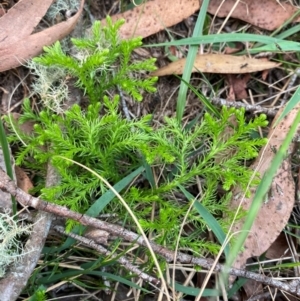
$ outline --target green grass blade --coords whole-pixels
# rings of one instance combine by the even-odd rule
[[[152,169],[151,167],[146,160],[144,156],[142,156],[142,159],[143,165],[145,169],[145,177],[148,181],[150,184],[152,188],[156,188],[156,185]]]
[[[43,277],[36,280],[37,284],[48,284],[53,282],[55,283],[64,279],[68,279],[76,276],[83,275],[91,275],[96,276],[101,278],[106,277],[107,279],[111,279],[117,282],[119,282],[147,293],[149,292],[149,291],[139,286],[135,283],[124,278],[107,272],[94,271],[86,270],[67,270],[69,271],[64,271],[58,274],[48,277]]]
[[[198,296],[200,292],[200,289],[198,288],[186,286],[176,283],[175,282],[175,287],[176,291],[181,292],[187,295],[192,296]],[[203,297],[216,297],[221,295],[222,293],[220,292],[216,289],[204,289],[203,293],[200,295]]]
[[[100,198],[95,201],[93,205],[89,208],[85,214],[90,216],[92,217],[96,217],[115,196],[115,194],[110,190],[109,190],[103,194]],[[134,179],[144,171],[144,167],[140,167],[125,177],[115,185],[114,186],[115,190],[119,192],[129,185]]]
[[[278,271],[278,269],[287,269],[294,268],[300,266],[300,262],[290,262],[288,263],[280,263],[273,266],[265,266],[264,268],[268,270],[274,270]]]
[[[14,179],[12,165],[11,166],[11,161],[9,147],[6,137],[6,135],[3,124],[2,119],[0,114],[0,145],[2,149],[7,174],[12,180]],[[16,215],[17,211],[17,203],[14,197],[12,195],[11,197],[12,201],[12,205],[13,215]]]
[[[243,278],[239,278],[233,285],[229,290],[227,294],[227,296],[228,298],[232,298],[239,290],[239,289],[243,287],[244,285],[248,280],[249,279]]]
[[[198,47],[191,44],[191,46],[188,52],[186,62],[183,73],[182,78],[184,81],[189,82],[194,64],[194,63],[198,49]],[[185,108],[187,95],[187,91],[188,87],[183,83],[185,82],[181,82],[178,96],[177,103],[176,114],[178,122],[181,123],[181,122]],[[193,35],[193,37],[198,37],[196,36],[202,35],[204,23],[208,5],[209,4],[209,0],[203,0],[202,4],[194,30]]]
[[[217,109],[202,93],[198,91],[189,83],[182,78],[179,79],[184,82],[186,86],[194,92],[194,93],[208,110],[209,112],[214,114],[216,116],[220,118],[221,118],[221,115]],[[176,74],[175,76],[179,78]]]
[[[143,47],[168,46],[172,46],[193,45],[222,43],[233,42],[249,42],[249,41],[262,43],[264,46],[247,50],[248,53],[257,53],[263,50],[272,52],[287,51],[300,51],[300,42],[288,41],[272,37],[253,34],[241,33],[230,33],[228,34],[214,34],[203,36],[192,37],[175,41],[163,43],[147,45]]]
[[[299,32],[300,30],[300,24],[296,25],[277,35],[276,38],[280,39],[284,39],[290,36]],[[299,11],[300,13],[300,10]]]
[[[292,109],[299,103],[300,99],[299,101],[300,90],[300,86],[299,86],[289,101],[286,105],[284,109],[274,125],[275,127]]]
[[[219,224],[217,220],[212,216],[210,212],[208,212],[204,206],[200,203],[196,201],[192,203],[195,208],[205,221],[205,222],[208,226],[213,232],[221,245],[223,245],[224,244],[226,239],[226,235]],[[195,197],[186,190],[183,186],[179,185],[178,186],[185,196],[186,197],[191,201],[195,199]],[[227,258],[228,258],[230,250],[228,244],[224,249],[224,253],[226,257]]]

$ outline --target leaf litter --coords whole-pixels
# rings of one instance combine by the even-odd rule
[[[202,0],[173,0],[170,6],[168,1],[154,0],[140,5],[123,13],[112,16],[114,21],[119,19],[124,18],[126,22],[122,28],[120,33],[123,38],[128,38],[134,36],[141,36],[145,38],[180,22],[199,10]],[[235,0],[228,0],[224,1],[218,0],[210,0],[208,8],[208,12],[221,18],[227,17],[230,13],[231,18],[236,18],[266,30],[274,30],[281,26],[285,21],[293,16],[298,10],[288,2],[272,0],[238,0],[238,5],[232,10],[237,1]],[[299,23],[300,17],[296,17],[294,21]],[[102,20],[103,24],[105,24],[105,20]]]
[[[21,0],[16,6],[21,6],[16,9],[15,6],[0,18],[0,29],[3,25],[4,31],[0,35],[0,72],[2,72],[19,66],[25,63],[27,60],[36,56],[42,52],[44,46],[48,46],[68,35],[74,28],[81,14],[83,8],[84,0],[81,0],[81,4],[77,13],[72,17],[65,21],[44,30],[40,32],[31,34],[33,29],[42,17],[40,14],[39,10],[45,11],[46,7],[50,5],[52,1],[45,2],[43,1],[37,1],[33,3],[31,0]],[[29,11],[29,14],[20,13],[20,9],[27,7]],[[19,14],[21,17],[21,22],[15,24],[15,20],[19,20]]]

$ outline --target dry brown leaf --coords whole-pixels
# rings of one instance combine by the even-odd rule
[[[54,42],[63,38],[71,32],[74,28],[82,11],[84,3],[84,0],[81,0],[80,8],[76,14],[65,22],[62,22],[45,30],[21,39],[12,44],[6,45],[4,40],[0,48],[0,72],[8,70],[19,66],[24,63],[29,59],[36,56],[42,52],[44,46],[52,45]],[[14,27],[14,23],[10,22],[11,27]]]
[[[235,42],[235,47],[230,47],[228,46],[224,47],[224,54],[233,54],[240,51],[244,50],[245,46],[242,42],[237,42],[236,44]]]
[[[125,24],[121,27],[120,34],[123,39],[139,36],[146,37],[156,33],[166,28],[174,25],[180,22],[196,12],[200,8],[201,0],[173,0],[171,6],[168,1],[152,0],[123,13],[112,16],[113,21],[120,19],[125,19]],[[275,0],[242,0],[237,6],[231,16],[240,19],[264,29],[273,30],[280,26],[298,10],[289,3],[279,3]],[[220,17],[227,17],[233,6],[237,0],[211,0],[208,7],[208,12],[215,15],[221,3],[223,4],[217,14]],[[107,21],[101,20],[103,26]],[[294,21],[300,21],[299,17]]]
[[[1,18],[4,14],[5,15],[6,12],[5,9],[4,9],[0,7],[0,16]]]
[[[27,175],[24,171],[23,169],[18,166],[15,166],[15,170],[16,176],[17,186],[21,189],[27,193],[29,193],[29,190],[33,188],[33,185],[31,181]]]
[[[180,22],[199,10],[200,4],[199,0],[172,0],[171,6],[169,1],[156,0],[152,0],[138,6],[133,9],[121,14],[113,15],[111,20],[115,21],[119,19],[125,19],[125,23],[120,30],[120,36],[124,39],[140,36],[145,38],[146,37],[156,33],[166,28],[174,25]],[[102,20],[102,25],[106,24],[106,20]]]
[[[205,54],[203,55],[197,55],[194,65],[193,72],[213,73],[232,74],[236,74],[249,73],[277,67],[281,64],[277,63],[253,58],[250,58],[246,56],[237,56],[221,54]],[[183,58],[171,63],[170,64],[151,73],[152,76],[163,76],[173,74],[182,74],[186,62],[186,58]]]
[[[227,97],[227,100],[231,100],[233,101],[241,99],[247,98],[248,96],[246,89],[247,87],[247,83],[250,79],[250,74],[248,73],[243,75],[227,74],[226,76],[226,80],[228,83],[230,88],[230,92],[229,95],[231,95],[231,98]]]
[[[295,197],[295,184],[292,176],[291,167],[290,154],[278,170],[273,180],[268,201],[262,205],[244,245],[244,249],[239,255],[234,263],[234,267],[239,268],[244,268],[247,259],[254,256],[258,256],[265,252],[272,244],[286,225],[293,209]],[[268,144],[260,151],[259,155],[251,167],[254,170],[258,171],[261,177],[269,167],[275,155],[275,150],[278,150],[284,140],[285,139],[290,127],[293,123],[300,108],[300,103],[268,134]],[[233,193],[230,207],[234,210],[238,208],[242,194],[237,188]],[[242,207],[246,212],[250,207],[255,190],[252,190],[252,197],[243,199]],[[243,219],[234,225],[232,231],[237,233],[242,229],[243,223]],[[289,154],[293,153],[294,145],[293,142],[289,148]],[[275,121],[283,110],[279,110],[273,122],[271,129]]]
[[[263,293],[264,291],[262,283],[259,282],[255,280],[249,279],[248,279],[246,283],[243,285],[243,289],[246,296],[241,300],[247,300],[254,296],[256,296]],[[261,301],[265,300],[263,299],[261,299]]]
[[[231,84],[229,87],[229,89],[226,94],[226,100],[231,101],[235,101],[236,99],[233,87]]]
[[[86,238],[90,239],[99,244],[102,244],[107,245],[108,243],[109,233],[103,230],[98,229],[90,227],[88,227],[84,235]]]
[[[278,28],[298,10],[297,8],[293,6],[288,2],[272,0],[240,0],[236,8],[232,11],[231,17],[239,19],[259,27],[263,29],[270,30],[274,30]],[[214,14],[217,12],[217,16],[223,18],[227,17],[231,10],[234,5],[236,4],[237,0],[228,0],[224,1],[220,0],[210,0],[208,11],[209,13]],[[299,17],[293,21],[299,22],[300,18]],[[220,4],[221,6],[219,10]]]
[[[9,44],[17,42],[17,41],[30,35],[34,29],[34,28],[40,21],[53,1],[51,0],[45,0],[41,1],[37,0],[21,0],[13,6],[0,20],[0,49],[9,45]]]
[[[265,81],[266,81],[267,77],[269,73],[269,70],[264,70],[261,75],[262,80]]]
[[[284,256],[291,256],[291,253],[289,248],[289,244],[288,244],[286,235],[282,232],[273,243],[269,248],[265,254],[266,258],[271,259],[279,259]]]

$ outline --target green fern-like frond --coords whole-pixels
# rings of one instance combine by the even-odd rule
[[[45,53],[45,54],[39,57],[33,59],[34,62],[39,63],[46,66],[57,66],[73,72],[75,73],[78,69],[78,63],[75,58],[72,57],[67,55],[62,49],[61,45],[59,41],[58,41],[52,46],[45,46],[43,49]]]
[[[141,184],[132,187],[125,193],[124,197],[146,231],[153,233],[156,241],[174,249],[180,230],[180,225],[191,205],[178,188],[182,186],[191,191],[199,189],[202,204],[219,222],[226,232],[231,215],[229,205],[230,188],[237,185],[246,190],[253,171],[244,166],[244,161],[255,158],[260,147],[265,144],[265,139],[252,139],[250,135],[260,126],[266,126],[266,117],[262,115],[247,123],[244,110],[229,109],[225,108],[217,115],[205,114],[200,122],[192,122],[188,128],[183,128],[176,118],[165,118],[164,124],[154,129],[151,115],[144,116],[137,120],[125,120],[119,112],[120,103],[118,96],[106,97],[107,90],[111,93],[118,87],[136,100],[142,100],[143,91],[154,92],[157,78],[144,76],[146,72],[155,70],[154,60],[132,61],[131,54],[133,50],[141,45],[141,39],[121,40],[117,32],[124,21],[118,21],[114,25],[108,17],[106,26],[102,27],[98,21],[94,23],[90,36],[71,40],[74,46],[71,53],[64,52],[59,42],[50,47],[45,48],[45,54],[35,60],[32,69],[38,76],[42,74],[35,87],[40,87],[39,94],[43,98],[44,108],[38,113],[33,111],[28,100],[24,102],[23,115],[18,122],[32,121],[34,125],[32,134],[24,133],[16,126],[19,134],[10,136],[11,142],[18,142],[20,136],[26,143],[20,149],[16,162],[37,170],[39,175],[45,174],[45,166],[50,161],[60,175],[60,183],[53,187],[47,187],[40,181],[36,192],[41,193],[43,198],[82,213],[88,210],[93,202],[106,192],[107,188],[101,181],[79,166],[61,157],[76,161],[98,173],[113,185],[144,164],[147,171],[140,176]],[[186,219],[187,224],[193,233],[184,233],[179,243],[179,247],[197,250],[209,250],[214,253],[218,251],[219,246],[195,238],[202,236],[208,226],[196,210],[192,209]],[[62,110],[61,100],[63,96],[56,94],[57,90],[64,89],[66,81],[70,77],[76,81],[76,85],[84,91],[90,103],[84,108],[77,104]],[[127,213],[117,200],[112,200],[104,210],[118,214],[120,219],[125,218],[129,225],[133,222],[127,217]],[[68,231],[74,226],[74,221],[67,221]],[[55,75],[56,79],[46,74],[47,67]],[[255,185],[260,181],[257,174],[251,185]],[[157,209],[153,217],[153,208]],[[228,218],[224,222],[224,213]]]
[[[110,18],[106,17],[107,26],[102,27],[100,22],[96,21],[92,28],[91,36],[71,40],[76,50],[74,54],[66,54],[58,40],[53,46],[48,47],[44,47],[44,54],[33,60],[35,63],[45,66],[51,66],[60,70],[64,70],[66,76],[72,76],[77,80],[76,85],[84,91],[92,104],[101,101],[106,92],[119,86],[129,95],[134,99],[140,101],[142,100],[142,90],[150,92],[156,91],[154,85],[157,80],[157,77],[143,79],[139,78],[141,71],[146,72],[155,70],[155,59],[150,59],[140,62],[130,62],[132,51],[142,45],[142,38],[134,38],[127,40],[120,40],[118,32],[124,21],[120,20],[113,24]],[[43,81],[44,74],[40,73],[38,68],[35,68],[35,74]]]
[[[104,113],[100,116],[101,104],[91,105],[84,112],[78,105],[74,105],[62,115],[57,115],[46,109],[36,115],[26,101],[23,113],[29,118],[33,113],[36,124],[32,135],[21,134],[27,144],[20,153],[17,161],[39,170],[50,160],[61,176],[61,182],[52,188],[45,187],[41,190],[43,197],[50,201],[54,201],[76,211],[83,212],[87,210],[93,201],[105,192],[106,188],[97,178],[92,176],[86,170],[56,156],[62,156],[76,161],[92,169],[112,183],[116,183],[143,163],[142,157],[153,168],[158,167],[163,175],[157,186],[141,190],[133,187],[124,197],[131,205],[145,229],[157,233],[165,229],[157,238],[157,242],[173,245],[177,233],[175,229],[183,218],[189,207],[189,203],[174,199],[173,194],[178,192],[179,185],[189,188],[196,184],[196,179],[200,180],[203,192],[202,205],[219,219],[221,225],[223,213],[230,217],[230,210],[226,203],[227,197],[217,200],[218,187],[222,185],[225,191],[237,185],[245,190],[253,172],[241,163],[256,156],[260,147],[265,143],[265,139],[251,139],[250,133],[266,123],[266,116],[260,116],[247,123],[243,111],[223,108],[221,114],[221,119],[207,113],[201,121],[188,130],[183,129],[175,118],[166,118],[165,124],[153,131],[151,124],[151,116],[145,116],[139,120],[127,121],[118,111],[119,99],[116,95],[113,99],[103,97]],[[206,231],[205,223],[196,211],[192,210],[189,215],[188,222],[196,227],[198,232]],[[125,215],[124,209],[115,202],[111,202],[106,209],[117,213],[121,216]],[[150,214],[154,202],[159,212],[155,220],[151,221]],[[224,130],[232,128],[231,134],[224,138]],[[203,246],[203,241],[195,242],[200,250]],[[68,225],[69,231],[75,224],[69,220]],[[179,245],[185,247],[187,242],[185,238]],[[235,117],[237,123],[231,124],[231,117]],[[257,176],[253,184],[259,183]],[[45,146],[51,146],[46,152]],[[173,216],[169,216],[168,212],[173,212]]]
[[[46,289],[42,284],[41,287],[40,285],[36,291],[35,291],[33,296],[28,300],[30,301],[46,301],[47,299],[46,293]]]

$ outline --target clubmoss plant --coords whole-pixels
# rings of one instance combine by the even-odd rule
[[[207,113],[201,122],[188,131],[184,130],[174,118],[166,119],[166,124],[155,131],[150,125],[151,116],[145,116],[139,120],[127,121],[118,112],[118,96],[111,100],[104,96],[105,115],[99,116],[100,104],[90,105],[85,112],[76,104],[62,115],[51,114],[48,109],[37,114],[32,111],[28,99],[24,103],[24,113],[20,121],[32,120],[36,122],[33,135],[18,134],[27,144],[19,153],[16,164],[25,164],[33,169],[40,170],[49,159],[61,175],[61,183],[54,187],[41,189],[43,197],[50,201],[55,201],[76,211],[85,212],[89,207],[106,189],[98,179],[91,176],[89,172],[56,157],[58,155],[77,161],[94,170],[113,184],[119,181],[135,169],[144,164],[157,168],[164,176],[155,187],[147,176],[151,188],[132,187],[123,197],[131,204],[145,229],[158,233],[162,231],[168,234],[157,239],[160,243],[173,241],[182,219],[190,203],[174,199],[173,194],[178,192],[179,184],[190,190],[200,177],[203,193],[202,203],[213,214],[218,216],[222,225],[222,211],[231,214],[227,206],[230,194],[225,194],[223,198],[218,200],[217,193],[219,185],[222,184],[224,191],[228,191],[234,185],[239,185],[245,190],[253,171],[240,164],[245,160],[257,157],[257,149],[265,143],[264,139],[249,139],[249,133],[258,127],[266,124],[265,116],[258,117],[249,123],[245,123],[244,111],[223,108],[221,120]],[[196,211],[191,211],[188,221],[197,226],[198,231],[204,231],[206,225]],[[233,114],[236,118],[238,123],[232,135],[226,141],[222,140],[223,131],[232,124],[228,121]],[[121,216],[126,216],[124,210],[116,201],[107,206],[107,211],[117,213]],[[154,202],[159,207],[159,214],[153,221],[149,218]],[[47,145],[52,145],[46,153],[42,147]],[[222,157],[221,161],[216,161],[216,157]],[[231,156],[223,156],[230,152]],[[254,183],[258,182],[258,177]]]
[[[136,215],[144,229],[152,233],[155,241],[171,248],[175,248],[175,242],[179,234],[180,225],[190,205],[180,192],[180,185],[191,192],[201,190],[201,204],[217,218],[225,232],[231,219],[223,219],[223,213],[230,217],[232,213],[227,205],[230,198],[230,188],[236,184],[245,190],[253,171],[244,166],[243,161],[257,157],[259,147],[265,143],[265,139],[250,139],[250,133],[267,124],[266,116],[262,115],[247,123],[243,110],[222,108],[220,117],[207,113],[201,121],[186,129],[174,118],[166,118],[165,123],[155,130],[151,123],[152,115],[143,116],[140,120],[125,120],[119,110],[119,96],[109,97],[105,94],[108,90],[112,94],[117,86],[137,100],[141,100],[143,90],[150,92],[155,90],[154,85],[156,78],[139,79],[142,72],[154,70],[154,59],[130,63],[130,52],[141,44],[141,40],[136,38],[128,41],[119,41],[118,33],[122,20],[113,25],[108,17],[106,27],[101,28],[100,23],[95,23],[90,37],[72,40],[77,52],[71,54],[65,54],[58,41],[54,46],[45,48],[45,54],[33,60],[39,68],[57,68],[68,76],[76,79],[76,86],[83,90],[91,104],[84,108],[77,103],[63,111],[54,114],[51,100],[45,104],[41,112],[32,111],[29,98],[24,101],[23,114],[18,122],[34,121],[35,125],[32,135],[17,133],[27,144],[19,149],[16,164],[23,164],[43,174],[46,163],[50,161],[61,176],[61,182],[54,187],[46,188],[43,182],[35,189],[46,199],[82,213],[88,210],[92,203],[106,191],[106,187],[95,177],[85,170],[58,157],[62,156],[71,159],[91,168],[114,185],[143,164],[148,172],[143,174],[140,179],[142,184],[132,186],[127,192],[123,192],[124,197]],[[192,230],[192,234],[181,236],[179,247],[201,252],[207,250],[213,253],[218,251],[218,245],[199,239],[206,230],[206,223],[196,210],[191,210],[186,222]],[[115,199],[106,206],[105,211],[117,214],[120,220],[127,220],[128,226],[132,223],[123,207]],[[49,95],[55,86],[61,85],[54,78],[48,88]],[[224,140],[224,133],[228,128],[232,128],[232,134]],[[20,139],[12,134],[10,140],[16,142]],[[68,231],[72,228],[74,222],[68,222]],[[234,126],[230,121],[233,116],[237,122]],[[155,182],[155,173],[161,175]],[[154,207],[156,214],[151,218]],[[257,184],[258,178],[252,183]]]
[[[47,300],[46,289],[42,284],[35,292],[33,296],[28,300],[30,301],[45,301]]]
[[[158,77],[148,77],[141,79],[141,75],[148,71],[152,71],[156,69],[154,64],[155,59],[149,59],[142,61],[131,61],[131,57],[132,51],[142,45],[141,38],[138,37],[127,40],[121,40],[118,35],[118,31],[124,22],[124,20],[118,20],[114,25],[109,17],[106,18],[107,26],[101,27],[101,23],[97,20],[93,25],[90,37],[76,39],[72,37],[71,41],[73,48],[69,55],[63,50],[59,41],[52,46],[48,47],[44,47],[45,54],[33,60],[29,65],[33,72],[38,77],[33,87],[35,92],[39,94],[45,107],[56,108],[60,112],[59,108],[68,95],[68,81],[73,77],[76,81],[75,85],[84,91],[92,105],[102,101],[103,95],[108,91],[119,87],[134,99],[138,101],[142,100],[142,91],[155,92],[154,85]],[[44,69],[45,65],[49,69]]]

